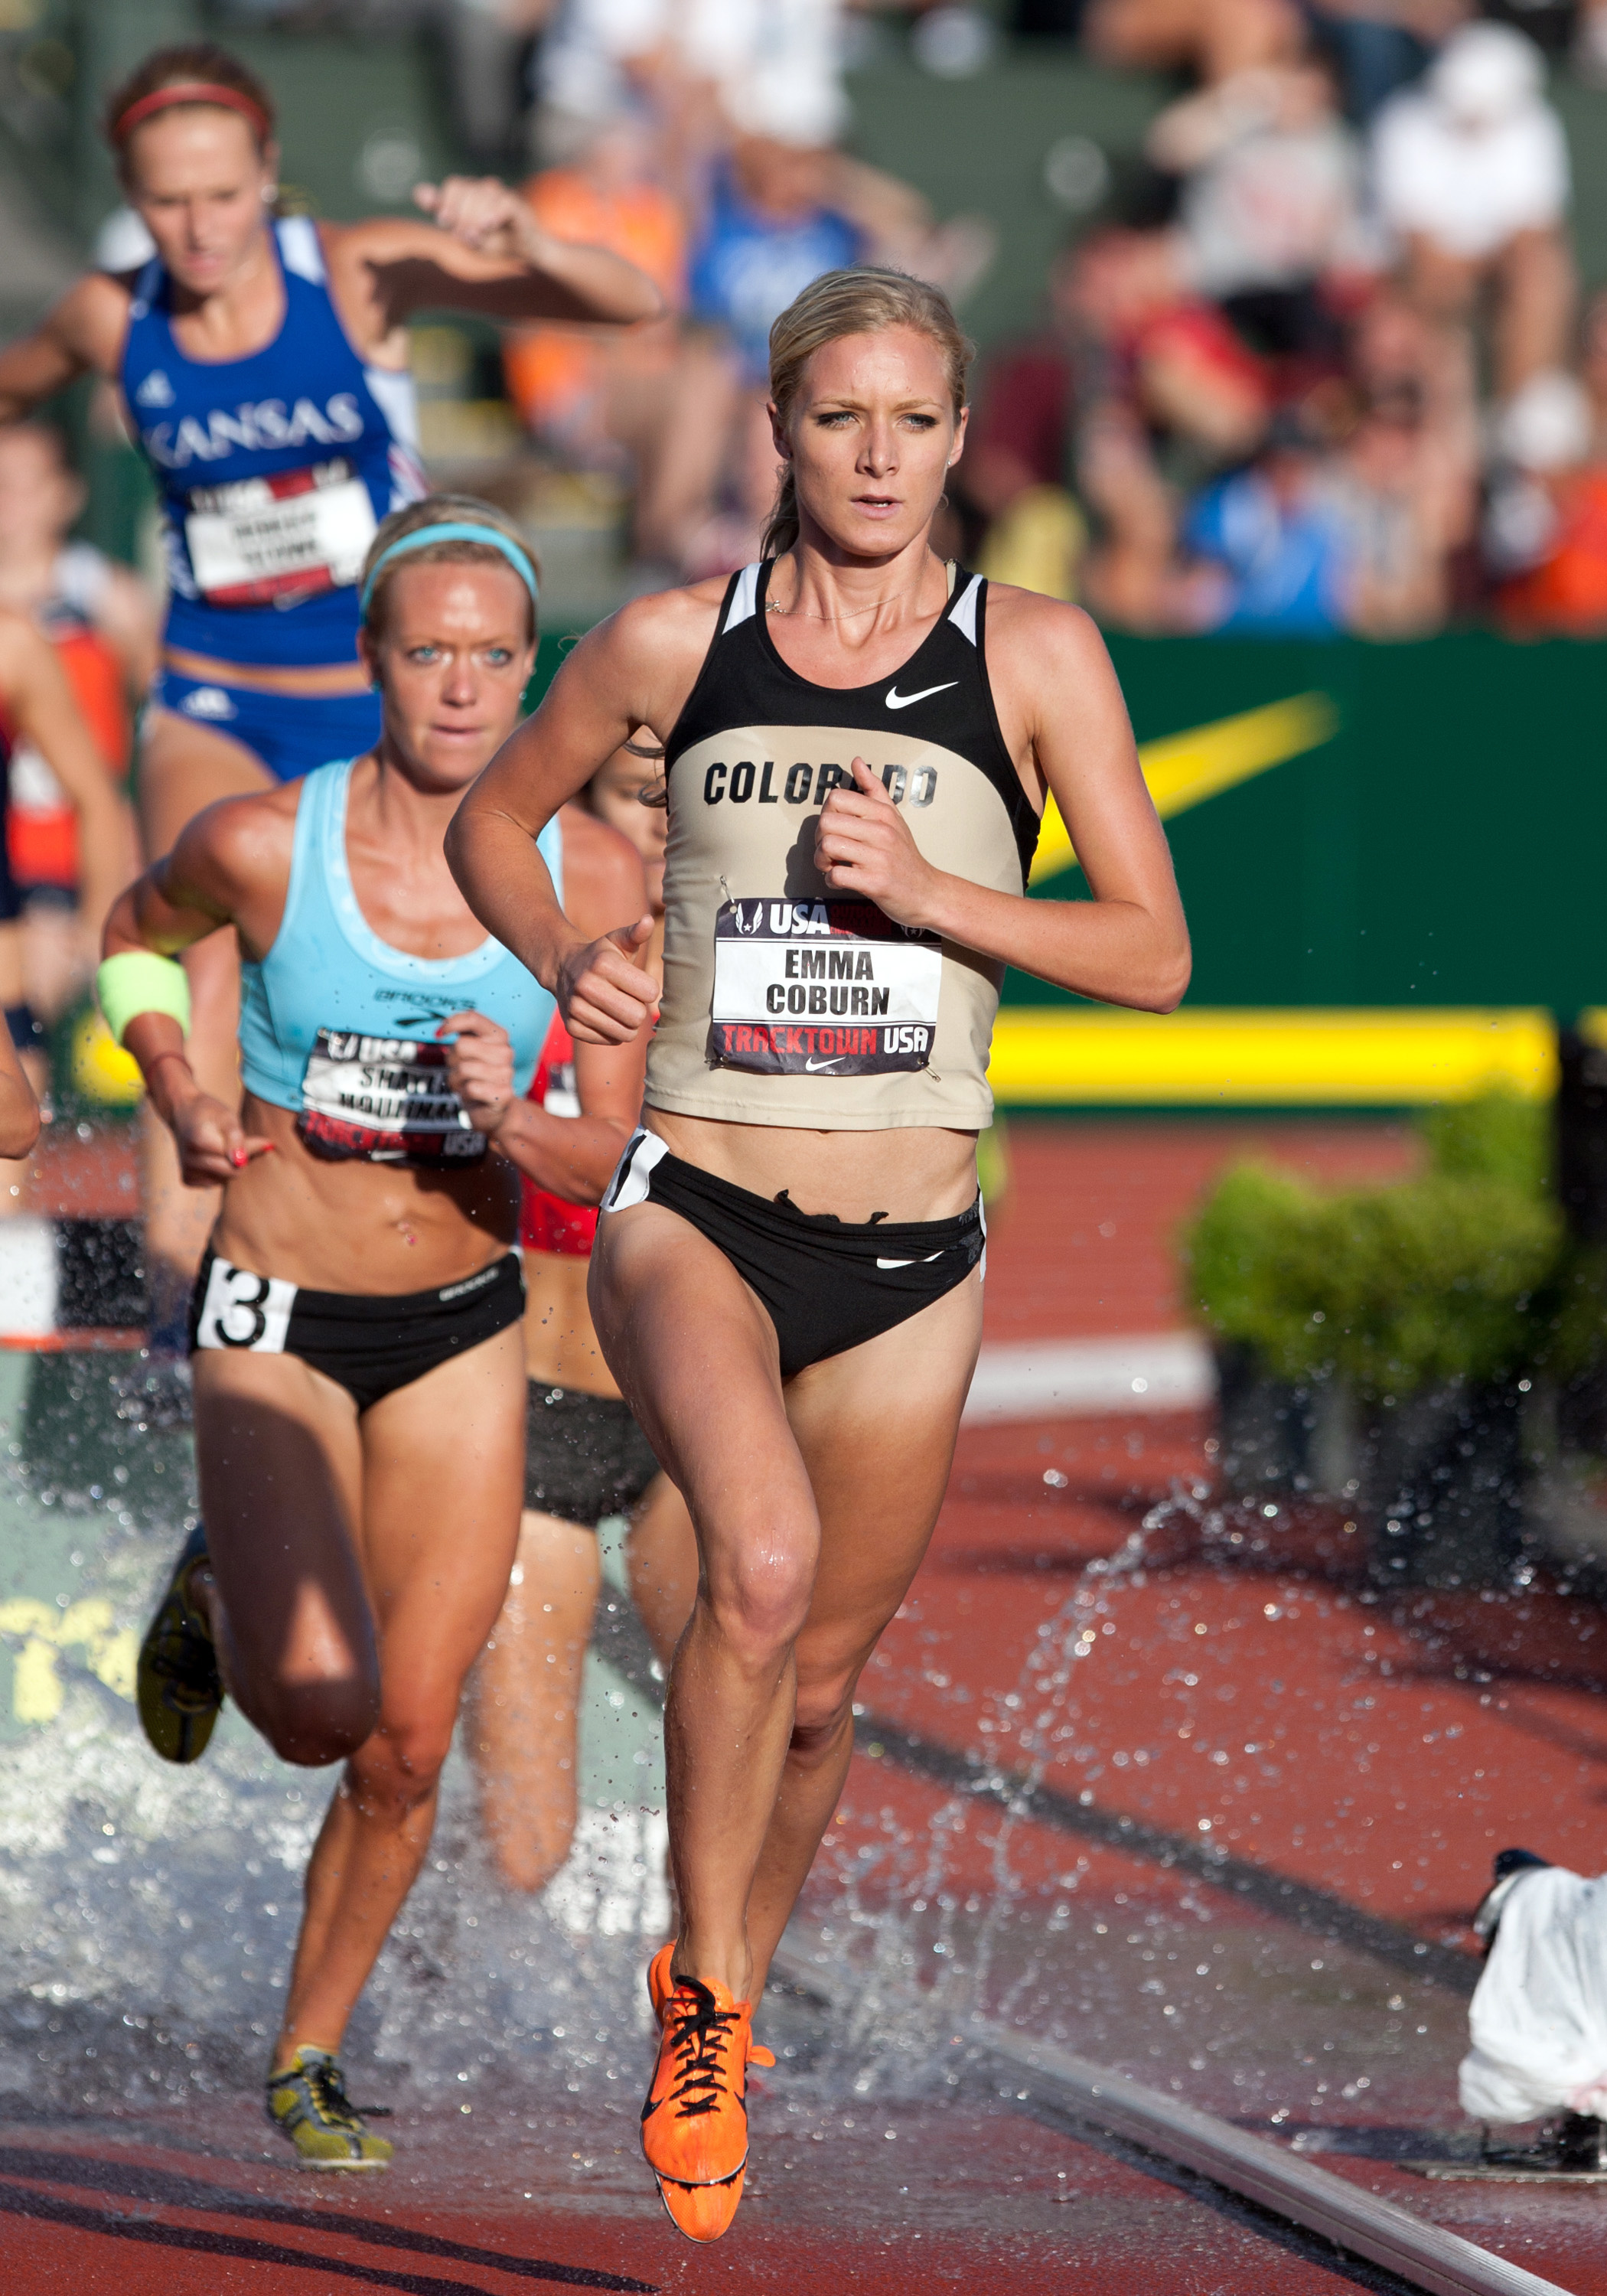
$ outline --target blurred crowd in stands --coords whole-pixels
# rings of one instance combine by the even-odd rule
[[[1510,0],[1528,29],[1470,12],[1471,0],[1016,0],[1008,30],[1113,69],[1172,76],[1138,158],[1072,137],[1103,189],[1048,271],[1037,332],[988,348],[937,545],[994,577],[1082,602],[1115,630],[1404,639],[1477,619],[1519,636],[1607,635],[1607,294],[1583,296],[1571,241],[1569,146],[1547,90],[1556,72],[1607,86],[1607,0]],[[532,465],[625,504],[623,593],[728,572],[758,554],[778,478],[765,408],[767,328],[820,270],[868,258],[942,283],[961,310],[998,250],[988,217],[939,216],[920,192],[854,157],[844,70],[857,24],[892,20],[929,69],[958,78],[996,54],[1000,21],[949,1],[872,0],[857,18],[845,0],[217,0],[225,21],[433,31],[467,162],[512,176],[553,234],[611,246],[652,275],[671,316],[627,333],[544,326],[504,338],[502,369]],[[55,640],[110,769],[120,781],[155,656],[157,606],[137,577],[71,537],[85,496],[62,440],[47,424],[0,430],[0,605],[29,611]],[[75,816],[43,761],[21,746],[12,758],[6,840],[25,904],[27,994],[46,1019],[70,1004],[91,955],[75,910]],[[124,209],[98,250],[115,267],[140,259],[139,225]]]
[[[1570,159],[1540,47],[1507,22],[1472,19],[1452,0],[1341,0],[1300,11],[1288,0],[1091,0],[1080,27],[1086,49],[1109,62],[1187,70],[1194,83],[1157,115],[1115,212],[1066,249],[1050,277],[1045,332],[988,364],[963,465],[985,570],[1084,599],[1106,623],[1139,631],[1408,637],[1479,616],[1521,635],[1607,629],[1607,299],[1582,305],[1569,228]],[[1607,10],[1577,26],[1583,64],[1607,61]]]
[[[1110,626],[1141,631],[1411,636],[1476,616],[1525,634],[1607,628],[1607,300],[1583,308],[1570,241],[1569,147],[1546,89],[1551,67],[1607,78],[1607,0],[1565,15],[1537,0],[1524,17],[1551,45],[1448,0],[1017,0],[1016,32],[1073,43],[1103,65],[1173,74],[1180,92],[1151,123],[1141,161],[1115,164],[1103,204],[1052,266],[1041,332],[985,359],[943,545],[999,578],[1084,600]],[[630,485],[637,584],[720,573],[755,554],[776,481],[763,402],[768,323],[812,273],[857,258],[890,262],[941,283],[961,306],[996,252],[985,217],[938,218],[918,193],[849,155],[842,64],[852,20],[840,0],[455,0],[459,57],[469,18],[529,58],[529,200],[555,234],[607,242],[653,273],[676,316],[615,343],[545,329],[506,345],[507,386],[535,446],[570,468],[612,472]],[[907,7],[939,69],[964,65],[966,9]],[[479,105],[482,144],[510,132]]]

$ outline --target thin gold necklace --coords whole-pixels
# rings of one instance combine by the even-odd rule
[[[851,610],[840,614],[817,614],[799,608],[796,604],[789,609],[772,600],[767,600],[766,613],[786,618],[813,619],[826,623],[834,623],[849,619],[855,619],[877,611],[918,591],[919,580],[908,591],[894,594],[865,608]]]

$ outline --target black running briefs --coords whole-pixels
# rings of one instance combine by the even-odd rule
[[[192,1300],[189,1332],[191,1351],[221,1349],[293,1354],[348,1390],[361,1413],[451,1357],[474,1348],[522,1318],[524,1294],[518,1255],[510,1252],[474,1275],[439,1288],[403,1295],[364,1295],[314,1291],[234,1267],[207,1248]]]
[[[954,1218],[913,1223],[846,1223],[829,1214],[805,1214],[783,1195],[771,1201],[675,1157],[658,1136],[639,1130],[624,1153],[602,1209],[605,1215],[649,1200],[679,1214],[719,1248],[763,1303],[777,1332],[782,1377],[787,1381],[809,1365],[843,1352],[904,1322],[960,1283],[983,1259],[987,1237],[980,1198]]]
[[[657,1457],[622,1398],[593,1396],[531,1381],[529,1385],[524,1506],[586,1528],[594,1528],[607,1516],[629,1513],[659,1472]]]

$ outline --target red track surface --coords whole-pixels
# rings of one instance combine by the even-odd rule
[[[1152,1505],[1208,1474],[1202,1418],[990,1427],[965,1435],[930,1561],[867,1674],[861,1696],[876,1716],[1008,1771],[1041,1759],[1044,1782],[1071,1802],[1227,1851],[1435,1942],[1462,1946],[1495,1849],[1514,1840],[1593,1872],[1600,1857],[1607,1634],[1597,1612],[1538,1590],[1518,1599],[1419,1594],[1389,1606],[1364,1601],[1357,1538],[1334,1519],[1239,1516],[1207,1547],[1186,1513],[1152,1539],[1143,1570],[1107,1580],[1075,1621],[1098,1629],[1043,1742],[1022,1745],[1047,1706],[1023,1677],[1041,1627],[1065,1611],[1088,1562],[1115,1554]],[[246,2103],[68,2128],[13,2125],[0,2149],[0,2247],[7,2290],[201,2296],[214,2290],[510,2290],[621,2276],[671,2290],[1058,2291],[1301,2292],[1356,2284],[1349,2271],[1096,2146],[979,2103],[792,2113],[779,2074],[758,2109],[754,2182],[734,2235],[710,2252],[685,2248],[644,2195],[628,2108],[554,2114],[549,2100],[506,2099],[475,2120],[404,2117],[398,2167],[383,2181],[329,2193],[281,2166]],[[1087,1958],[1052,1965],[1036,1997],[1072,2043],[1255,2125],[1326,2133],[1455,2125],[1454,2069],[1464,2030],[1463,1999],[1353,1955],[1347,1964],[1268,1913],[1171,1866],[1002,1809],[861,1755],[805,1907],[829,1923],[852,1877],[860,1904],[911,1908],[931,1884],[933,1817],[944,1816],[941,1889],[983,1923],[1012,1874],[1001,1937],[1060,1906],[1119,1998],[1116,2024],[1078,2023]],[[1388,1126],[1196,1124],[1015,1125],[1013,1196],[992,1220],[987,1336],[998,1341],[1154,1331],[1179,1323],[1171,1237],[1214,1171],[1234,1153],[1265,1152],[1328,1182],[1387,1178],[1410,1167],[1410,1136]],[[1595,2193],[1428,2184],[1382,2161],[1325,2152],[1324,2162],[1590,2296],[1607,2296],[1607,2245]],[[102,1214],[128,1208],[127,1160],[72,1141],[46,1151],[34,1208]],[[1135,1959],[1177,1969],[1169,2002],[1144,2004]],[[1194,1953],[1223,1954],[1224,1981],[1188,1996]]]
[[[1273,2296],[1338,2296],[1349,2274],[1140,2167],[1011,2114],[865,2110],[773,2139],[734,2234],[713,2250],[691,2249],[644,2196],[629,2116],[605,2127],[544,2116],[533,2129],[514,2122],[529,2154],[512,2162],[506,2115],[495,2137],[468,2141],[451,2120],[407,2128],[414,2152],[450,2143],[453,2161],[332,2191],[260,2156],[262,2146],[242,2112],[200,2146],[194,2132],[82,2137],[19,2131],[0,2146],[0,2211],[6,2285],[41,2296],[212,2296],[215,2291],[325,2296],[353,2282],[426,2296],[461,2291],[499,2296],[567,2284],[687,2292],[863,2292],[863,2296],[907,2296],[931,2287],[1037,2296],[1069,2289],[1118,2296],[1253,2290]]]

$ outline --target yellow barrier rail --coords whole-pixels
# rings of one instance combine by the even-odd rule
[[[1496,1087],[1540,1100],[1556,1089],[1557,1061],[1553,1016],[1540,1008],[1242,1010],[1185,1007],[1167,1016],[1095,1008],[1018,1007],[1002,1009],[996,1023],[989,1077],[996,1096],[1006,1105],[1403,1106],[1467,1098]]]

